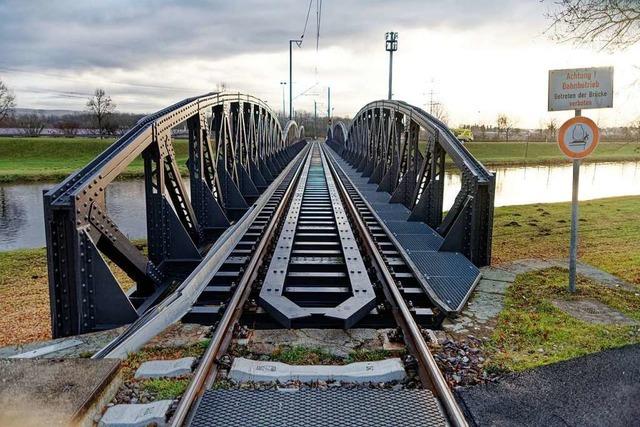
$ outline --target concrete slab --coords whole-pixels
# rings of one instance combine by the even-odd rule
[[[8,358],[28,358],[43,357],[49,354],[54,353],[72,348],[81,345],[82,341],[75,339],[71,339],[51,344],[28,351],[10,356]]]
[[[629,318],[619,311],[612,308],[607,305],[595,300],[555,300],[551,303],[559,309],[569,315],[585,322],[597,324],[634,325],[638,323],[633,319]]]
[[[394,358],[371,362],[359,362],[346,365],[309,365],[305,366],[291,365],[279,362],[263,361],[257,361],[240,357],[236,357],[233,362],[229,375],[231,379],[240,382],[248,381],[263,382],[299,380],[304,382],[321,381],[345,381],[355,383],[399,381],[403,379],[406,375],[402,361],[398,358]]]
[[[21,345],[12,345],[0,348],[0,358],[5,358],[12,357],[27,353],[36,353],[35,357],[54,358],[79,357],[88,357],[106,345],[123,331],[124,327],[110,330],[44,341],[35,342]]]
[[[638,292],[638,287],[597,268],[582,262],[578,261],[577,266],[577,273],[588,277],[604,286],[612,288],[621,288],[633,292]],[[500,265],[500,268],[516,274],[526,273],[531,271],[540,270],[553,267],[568,268],[568,259],[524,259]]]
[[[512,282],[515,280],[516,274],[513,273],[504,269],[493,267],[484,267],[479,270],[481,270],[482,278],[488,280],[508,282]]]
[[[0,359],[0,421],[0,425],[68,425],[84,417],[90,407],[93,400],[101,395],[105,389],[109,388],[117,374],[120,361],[111,359],[98,360],[75,358],[77,359]]]
[[[513,281],[501,281],[486,279],[481,279],[476,288],[476,292],[492,293],[502,295],[506,293],[507,289],[512,282]]]
[[[172,378],[184,376],[191,373],[192,367],[196,360],[196,357],[186,357],[181,359],[169,360],[160,360],[148,361],[141,364],[134,376],[136,379],[157,378]]]
[[[158,427],[162,427],[167,425],[166,415],[172,403],[172,400],[163,400],[145,404],[121,404],[110,407],[105,413],[98,424],[99,427],[145,427],[151,425]]]

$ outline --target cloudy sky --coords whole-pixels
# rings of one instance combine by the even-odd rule
[[[365,102],[386,97],[388,56],[384,49],[384,32],[399,31],[399,49],[394,58],[394,97],[425,107],[433,90],[435,100],[446,106],[452,126],[461,123],[494,123],[498,113],[509,113],[521,127],[535,127],[552,116],[562,121],[572,113],[546,113],[548,69],[612,65],[615,69],[614,109],[584,111],[602,126],[623,125],[640,117],[640,45],[616,54],[552,42],[544,32],[549,23],[544,16],[550,3],[533,0],[440,1],[418,0],[323,0],[319,45],[316,52],[316,9],[314,0],[303,46],[294,52],[294,108],[312,111],[314,99],[325,115],[327,86],[331,86],[334,114],[352,116]],[[86,99],[97,86],[109,92],[121,111],[152,112],[182,98],[214,90],[222,83],[232,90],[254,94],[268,102],[274,109],[282,110],[281,80],[288,80],[288,40],[301,36],[308,8],[308,0],[184,0],[180,1],[122,0],[0,0],[0,78],[14,90],[19,107],[83,110]]]

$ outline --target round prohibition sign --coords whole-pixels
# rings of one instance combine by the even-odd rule
[[[581,159],[586,157],[595,149],[599,142],[600,133],[596,124],[590,118],[579,116],[567,120],[560,128],[558,134],[558,144],[561,151],[568,157],[574,159]]]

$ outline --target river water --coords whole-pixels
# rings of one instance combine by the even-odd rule
[[[45,246],[42,196],[43,190],[50,188],[53,183],[39,183],[35,184],[0,184],[0,251],[24,248],[41,247]],[[536,166],[496,168],[496,184],[495,205],[499,206],[570,201],[571,195],[572,165],[568,164],[559,166]],[[640,162],[623,162],[621,163],[594,163],[586,164],[581,167],[580,184],[580,200],[629,195],[640,195]],[[112,184],[107,188],[107,207],[110,215],[129,238],[144,238],[146,234],[144,184],[142,180],[135,181],[119,181]],[[450,207],[460,186],[460,176],[453,172],[446,173],[444,205],[445,211]]]

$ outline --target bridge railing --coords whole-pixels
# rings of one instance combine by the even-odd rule
[[[249,95],[224,93],[211,93],[186,99],[144,118],[85,167],[71,175],[44,195],[44,203],[53,337],[58,337],[104,329],[131,322],[172,289],[195,268],[211,245],[232,222],[240,218],[244,213],[304,145],[303,135],[295,122],[290,122],[282,129],[275,114],[265,103]],[[108,185],[141,155],[144,165],[148,256],[127,238],[109,215],[105,197]],[[188,129],[189,185],[183,181],[175,152],[171,130],[185,121]],[[109,266],[118,266],[135,284],[131,291],[126,293]]]
[[[369,182],[379,184],[378,190],[391,193],[391,203],[401,203],[411,211],[410,220],[424,222],[434,229],[444,238],[440,250],[460,252],[478,266],[490,265],[492,235],[495,177],[469,152],[444,123],[423,110],[404,102],[383,100],[369,103],[358,112],[348,129],[343,123],[337,123],[328,131],[327,140],[332,147],[364,176],[370,177]],[[449,164],[445,161],[448,155],[460,174],[461,187],[452,206],[445,215],[443,211],[445,171]]]

